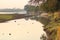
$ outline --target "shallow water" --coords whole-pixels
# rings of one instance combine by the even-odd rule
[[[0,40],[42,40],[40,38],[42,34],[47,34],[43,31],[43,27],[42,26],[44,25],[39,22],[38,21],[29,19],[29,20],[22,19],[18,19],[16,20],[12,20],[5,23],[0,23]]]

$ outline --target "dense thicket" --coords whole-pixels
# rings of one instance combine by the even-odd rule
[[[38,2],[40,1],[44,1],[46,2],[44,2],[40,5],[40,9],[43,11],[48,12],[52,12],[60,10],[60,0],[46,0],[48,1],[42,0],[35,0],[34,2],[40,3]],[[32,1],[34,0],[30,0]]]

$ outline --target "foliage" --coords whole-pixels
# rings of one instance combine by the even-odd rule
[[[38,2],[42,0],[34,0],[34,2],[38,3],[40,3]],[[31,3],[33,0],[30,0]]]
[[[40,7],[42,11],[48,12],[52,12],[56,11],[57,0],[48,0],[44,3],[42,3]]]
[[[45,24],[44,29],[48,36],[49,39],[48,40],[56,40],[57,37],[57,27],[59,27],[60,26],[60,15],[59,15],[60,13],[56,13],[56,11],[58,12],[58,11],[60,11],[60,0],[48,0],[46,2],[44,2],[38,7],[40,11],[41,10],[48,13],[49,14],[49,18],[51,21],[49,21],[47,22],[46,18],[42,18],[42,17],[41,18],[38,18],[38,21],[40,21],[40,22]],[[35,0],[36,2],[39,2],[40,0]],[[52,14],[50,15],[50,14]],[[32,0],[31,0],[32,1]],[[51,12],[51,13],[50,12]],[[46,20],[46,21],[45,20]]]
[[[34,2],[36,2],[39,3],[40,1],[42,1],[43,3],[39,6],[40,7],[40,10],[45,11],[45,12],[54,12],[60,10],[60,0],[47,0],[46,2],[45,0],[36,0]],[[30,0],[32,2],[33,0]],[[44,2],[43,1],[44,1]]]
[[[53,13],[51,13],[49,15],[50,17],[51,21],[52,22],[50,22],[46,25],[44,26],[44,30],[45,30],[48,36],[51,40],[56,40],[57,38],[57,27],[60,27],[60,19],[59,12],[54,12],[54,16],[52,15],[50,15],[51,14]]]
[[[35,6],[37,7],[29,5],[25,5],[24,9],[28,12],[33,12],[31,11],[36,12],[40,11],[39,6]]]
[[[60,19],[59,21],[58,19],[59,23],[55,21],[51,21],[48,25],[44,26],[45,29],[44,29],[46,32],[48,36],[51,40],[56,40],[57,36],[57,27],[59,27],[60,25]]]
[[[26,5],[24,9],[27,11],[35,11],[36,9],[36,7],[35,6],[27,5]]]
[[[58,11],[59,9],[60,11],[60,0],[58,0],[56,7]]]

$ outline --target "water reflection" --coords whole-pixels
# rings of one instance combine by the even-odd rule
[[[43,31],[43,27],[42,26],[44,25],[39,22],[35,20],[27,19],[29,20],[21,19],[15,19],[17,20],[12,20],[5,23],[0,23],[0,33],[2,32],[6,35],[2,35],[0,34],[0,40],[42,40],[39,38],[43,35],[41,34],[45,34],[45,35],[47,34]],[[9,33],[10,37],[8,35]],[[13,35],[12,36],[12,34],[13,34]]]

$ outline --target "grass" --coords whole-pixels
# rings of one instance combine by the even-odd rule
[[[25,18],[25,14],[0,14],[0,23],[3,22],[11,20],[18,19]]]
[[[0,14],[0,23],[3,22],[14,19],[15,15],[11,14]]]
[[[0,14],[0,23],[3,22],[16,19],[20,19],[25,17],[25,14]]]
[[[15,18],[14,17],[14,15],[4,14],[0,14],[0,20],[7,20]]]

